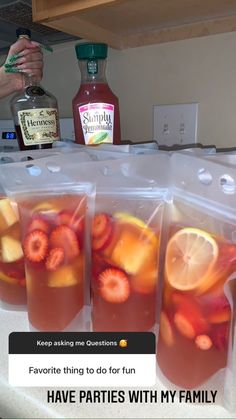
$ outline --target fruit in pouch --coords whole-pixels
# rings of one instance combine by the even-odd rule
[[[159,323],[160,327],[157,348],[157,360],[159,369],[168,381],[183,389],[191,389],[206,385],[207,380],[213,380],[222,375],[220,391],[225,389],[227,380],[227,372],[233,368],[233,337],[235,302],[236,248],[235,236],[236,228],[235,196],[225,186],[225,168],[213,162],[204,162],[204,172],[202,167],[204,161],[199,157],[182,155],[177,153],[171,156],[171,167],[173,179],[173,198],[168,207],[168,225],[164,248],[164,267],[163,271],[164,283]],[[227,169],[232,172],[231,176],[236,173],[233,169]]]
[[[53,170],[56,166],[57,158],[54,165],[47,165],[47,159],[31,163],[26,162],[18,165],[6,165],[2,171],[1,176],[9,197],[17,203],[19,213],[21,254],[24,259],[28,315],[30,329],[41,331],[83,330],[83,320],[87,321],[83,316],[83,310],[89,301],[89,290],[87,272],[87,254],[90,250],[89,239],[90,220],[94,197],[94,187],[91,183],[81,182],[73,177],[73,174],[67,175],[65,167],[57,165],[58,172]],[[12,177],[13,171],[16,176]],[[64,161],[60,159],[60,164]]]

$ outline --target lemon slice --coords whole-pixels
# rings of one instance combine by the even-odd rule
[[[155,234],[148,226],[144,221],[128,213],[124,212],[117,212],[114,214],[114,218],[121,222],[124,222],[132,224],[142,229],[142,234],[144,235],[144,239],[146,236],[152,243],[155,247],[158,243],[158,242],[157,238]]]
[[[114,215],[115,218],[121,221],[123,221],[131,223],[136,225],[140,227],[141,228],[148,228],[147,224],[142,220],[128,213],[124,212],[116,212]]]
[[[59,211],[59,210],[56,206],[51,203],[47,202],[39,202],[33,209],[33,213],[38,213],[36,212],[42,213],[46,213],[46,214],[50,213],[54,213]]]
[[[2,272],[0,272],[0,282],[1,280],[10,284],[17,284],[18,282],[19,281],[15,278],[11,277],[7,275]]]
[[[179,290],[186,291],[197,289],[203,285],[207,285],[208,280],[212,285],[212,275],[218,256],[219,251],[217,243],[213,237],[205,231],[195,228],[183,228],[173,235],[167,244],[165,264],[165,268],[167,279],[171,286]]]

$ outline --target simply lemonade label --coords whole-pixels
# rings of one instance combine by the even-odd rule
[[[134,385],[138,387],[155,385],[156,375],[155,334],[147,332],[104,333],[86,332],[41,333],[37,332],[14,332],[9,335],[9,383],[14,386],[45,386],[54,387],[86,386],[91,387],[114,386],[121,387]]]
[[[104,142],[107,143],[113,143],[114,117],[114,105],[106,103],[88,103],[90,104],[83,105],[79,107],[79,111],[82,128],[84,136],[84,140],[86,145],[99,144]]]

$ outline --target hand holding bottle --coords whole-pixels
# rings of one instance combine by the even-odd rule
[[[31,31],[26,28],[17,28],[16,33],[18,40],[14,46],[18,48],[20,40],[29,42],[21,45],[23,47],[20,54],[17,49],[13,50],[14,54],[9,59],[9,65],[12,60],[17,63],[18,71],[23,75],[22,86],[19,93],[15,94],[10,101],[10,105],[15,127],[16,134],[20,150],[30,149],[51,148],[53,141],[59,140],[60,136],[59,131],[59,121],[57,100],[53,95],[42,88],[39,83],[40,74],[40,65],[39,67],[40,58],[39,47],[53,51],[49,47],[39,44],[33,43],[34,47],[31,46]],[[5,63],[5,69],[12,68]]]
[[[0,98],[10,95],[12,93],[22,90],[24,86],[24,82],[23,73],[34,75],[37,80],[40,81],[43,75],[43,55],[41,51],[40,46],[37,42],[32,41],[23,38],[18,40],[10,46],[9,52],[4,65],[0,69]]]

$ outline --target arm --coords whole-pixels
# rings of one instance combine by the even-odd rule
[[[43,75],[43,55],[37,43],[35,42],[24,39],[21,39],[16,42],[10,47],[6,62],[8,62],[10,57],[17,54],[20,54],[19,58],[12,63],[12,68],[14,68],[15,73],[7,73],[4,64],[0,69],[0,98],[5,97],[15,92],[22,90],[24,86],[24,82],[23,75],[22,71],[26,73],[35,75],[38,80],[40,81]]]

